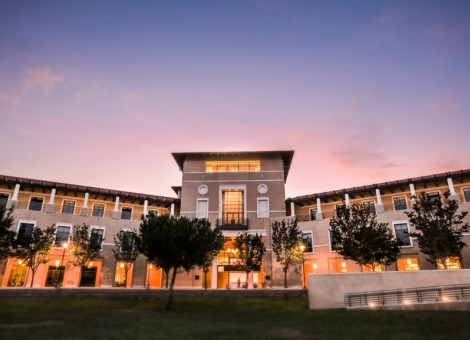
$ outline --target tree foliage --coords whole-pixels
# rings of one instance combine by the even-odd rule
[[[335,216],[330,220],[331,236],[336,242],[336,251],[346,259],[352,260],[361,265],[369,267],[372,271],[376,270],[377,265],[381,265],[385,266],[391,264],[396,261],[400,252],[399,243],[395,238],[390,228],[388,228],[386,223],[378,223],[377,218],[375,213],[369,211],[366,206],[354,204],[351,206],[341,205],[336,207],[335,212]]]
[[[38,227],[34,228],[31,234],[19,234],[16,240],[16,257],[22,260],[23,262],[32,272],[31,287],[33,286],[35,274],[41,264],[45,264],[50,260],[49,255],[52,250],[54,244],[56,227],[55,226],[51,226],[44,229]]]
[[[14,243],[16,236],[16,234],[11,228],[13,224],[13,209],[9,208],[2,204],[0,204],[0,261],[7,258],[12,255]]]
[[[102,246],[102,241],[101,237],[97,234],[90,231],[89,225],[84,224],[80,225],[74,226],[72,232],[69,247],[71,253],[74,258],[71,262],[74,266],[82,267],[86,266],[90,262],[96,260],[99,256]]]
[[[462,240],[464,232],[469,232],[469,224],[462,222],[469,212],[463,211],[459,214],[457,213],[459,206],[458,200],[449,199],[450,193],[446,192],[443,199],[434,200],[430,200],[423,191],[414,204],[410,212],[404,212],[409,219],[410,223],[414,225],[417,232],[410,233],[410,236],[417,241],[421,252],[426,255],[426,260],[437,266],[440,261],[447,270],[446,258],[451,257],[456,257],[461,258],[461,251],[466,245]]]
[[[282,220],[282,222],[276,221],[272,224],[272,248],[276,256],[277,262],[281,265],[284,275],[284,287],[287,288],[287,274],[289,267],[302,263],[302,250],[300,247],[302,243],[302,233],[298,228],[296,220],[288,221]]]
[[[138,247],[136,246],[138,238],[135,228],[131,230],[122,230],[114,236],[115,247],[112,251],[117,262],[121,262],[124,270],[124,287],[127,287],[128,272],[140,254]]]
[[[167,279],[169,275],[171,269],[173,271],[169,288],[169,293],[165,309],[170,311],[173,299],[173,290],[177,272],[180,271],[189,271],[196,266],[202,267],[207,259],[209,254],[214,257],[219,250],[223,248],[224,240],[222,233],[218,228],[212,229],[210,222],[206,219],[195,219],[184,217],[175,217],[167,215],[158,216],[152,213],[142,220],[140,228],[140,233],[138,241],[138,248],[150,261],[154,263],[165,272]]]
[[[238,252],[237,264],[246,274],[246,281],[248,284],[248,277],[249,273],[255,270],[259,270],[262,262],[262,259],[266,251],[266,249],[260,235],[256,234],[248,234],[247,232],[243,232],[236,237],[234,243],[234,247]]]

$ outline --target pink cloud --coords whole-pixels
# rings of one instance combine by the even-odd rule
[[[14,106],[20,105],[21,104],[21,100],[18,98],[7,94],[1,93],[0,94],[0,104],[4,104]]]
[[[24,85],[24,89],[26,93],[36,88],[42,89],[45,94],[52,92],[57,86],[60,83],[65,80],[62,76],[50,70],[47,66],[36,69],[27,71],[28,75],[26,79]]]

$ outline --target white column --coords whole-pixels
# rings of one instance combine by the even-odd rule
[[[86,192],[84,197],[84,201],[82,207],[83,208],[88,208],[89,193],[87,192]]]
[[[115,201],[114,211],[119,211],[119,196],[116,196]]]
[[[457,195],[454,187],[452,178],[448,177],[450,178],[447,178],[448,185],[450,194],[451,196],[455,196]]]
[[[381,196],[380,189],[376,189],[377,205],[381,205],[383,204],[382,201]]]
[[[347,192],[345,195],[345,204],[348,208],[350,205],[350,200],[349,195]]]
[[[119,196],[116,196],[115,199],[115,204],[114,209],[111,214],[111,217],[114,219],[120,219],[121,217],[121,215],[119,211]]]
[[[174,216],[174,213],[175,207],[174,203],[171,203],[170,211],[170,215],[173,216]]]
[[[213,289],[217,289],[217,275],[218,277],[217,259],[215,258],[212,263],[211,278],[211,288]]]
[[[18,201],[18,197],[20,188],[20,184],[16,184],[15,187],[13,194],[13,196],[11,200],[14,201]]]
[[[148,213],[148,200],[144,200],[143,214],[145,217]]]
[[[322,199],[318,198],[316,200],[317,209],[317,213],[322,213],[321,204],[321,200]]]
[[[295,215],[295,203],[293,202],[291,202],[291,214],[290,216],[294,217]]]
[[[411,183],[409,184],[411,196],[412,198],[411,197],[411,202],[412,204],[416,203],[416,191],[413,183]]]
[[[56,194],[56,190],[54,187],[51,191],[50,199],[48,204],[53,205],[54,205],[55,196]]]

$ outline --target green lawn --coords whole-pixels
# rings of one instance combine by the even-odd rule
[[[147,299],[126,299],[75,298],[54,300],[36,299],[0,299],[0,339],[181,339],[185,340],[200,339],[358,339],[414,339],[470,339],[470,312],[413,312],[391,311],[352,311],[338,310],[310,311],[306,300],[294,299],[289,300],[259,299],[198,299],[176,298],[173,312],[162,312],[163,301]]]

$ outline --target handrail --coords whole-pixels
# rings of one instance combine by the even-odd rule
[[[460,284],[458,285],[449,285],[411,288],[355,293],[349,293],[345,294],[344,301],[346,308],[361,307],[368,307],[372,308],[387,305],[405,305],[430,302],[446,302],[470,300],[470,284]]]

